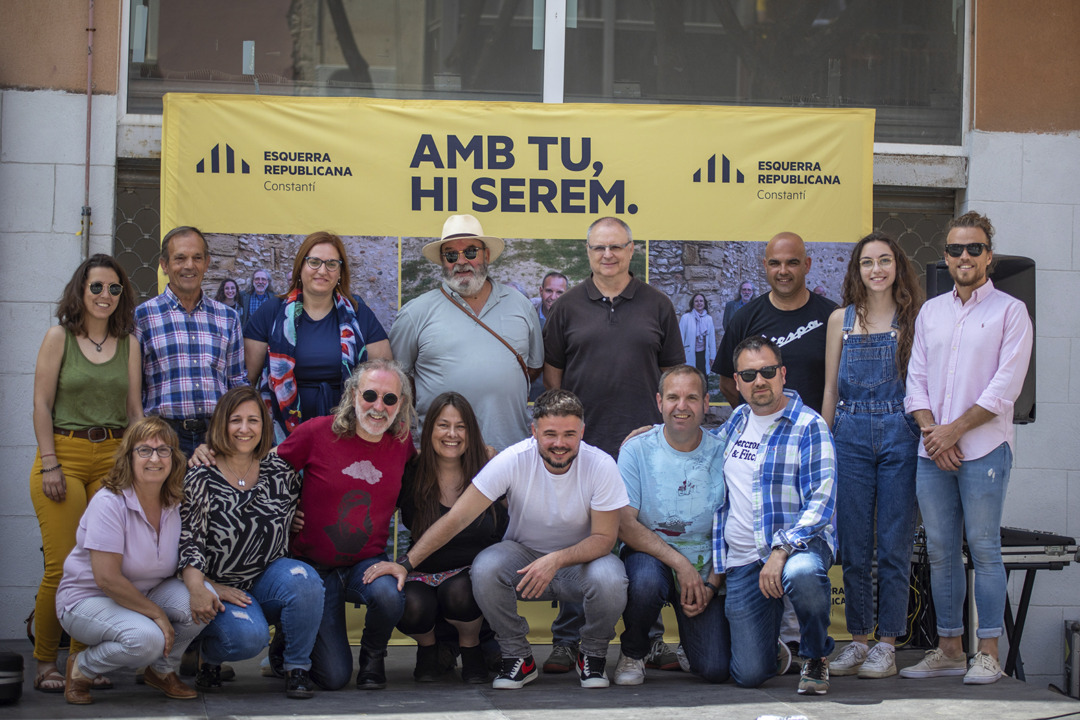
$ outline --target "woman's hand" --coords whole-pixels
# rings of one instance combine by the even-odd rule
[[[386,561],[381,561],[369,567],[364,573],[363,580],[364,584],[369,584],[379,577],[386,575],[393,575],[397,580],[397,587],[400,592],[403,588],[408,572],[404,566],[396,562]]]
[[[219,612],[223,612],[225,608],[218,596],[203,584],[201,584],[190,592],[190,606],[193,619],[198,624],[209,624]]]
[[[173,646],[175,638],[175,632],[167,616],[163,612],[159,615],[157,615],[152,619],[163,633],[165,642],[164,647],[163,657],[168,658]]]
[[[246,607],[252,603],[250,596],[240,589],[211,581],[211,585],[221,601],[242,607]],[[221,610],[225,609],[222,605]]]
[[[188,468],[194,468],[204,466],[212,466],[216,467],[216,457],[214,452],[204,443],[196,447],[191,457],[188,461]]]
[[[290,525],[290,534],[297,534],[304,528],[304,515],[302,511],[297,510],[295,513]]]
[[[61,467],[58,466],[50,472],[42,472],[42,485],[43,493],[46,497],[55,502],[61,502],[65,500],[66,496],[66,480]]]

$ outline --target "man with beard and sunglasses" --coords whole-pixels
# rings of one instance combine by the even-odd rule
[[[419,421],[422,426],[430,402],[441,393],[453,389],[466,397],[477,415],[485,442],[501,450],[529,436],[528,396],[530,384],[540,375],[543,363],[543,340],[539,319],[529,299],[516,290],[489,278],[488,267],[506,248],[503,239],[485,235],[478,220],[470,215],[452,215],[445,221],[441,239],[425,244],[422,255],[442,268],[442,285],[404,304],[389,333],[393,356],[414,380]]]
[[[1022,389],[1031,356],[1033,329],[1025,304],[996,288],[988,275],[994,230],[989,218],[970,211],[947,224],[946,261],[955,289],[925,302],[917,318],[908,371],[904,408],[918,424],[922,433],[916,477],[916,491],[925,529],[939,644],[917,664],[900,670],[901,677],[916,678],[962,675],[964,684],[991,684],[1003,675],[998,658],[998,641],[1003,632],[1007,579],[1001,553],[1000,526],[1012,462],[1014,437],[1013,406]],[[969,665],[961,642],[965,627],[963,614],[967,583],[961,544],[965,534],[974,574],[974,597],[978,620],[978,648]]]
[[[786,371],[778,344],[760,335],[740,342],[733,352],[734,379],[744,402],[715,433],[724,449],[725,501],[715,512],[713,570],[726,576],[725,612],[730,628],[731,659],[730,672],[738,686],[755,688],[777,672],[776,641],[787,596],[800,623],[799,654],[806,659],[798,687],[798,694],[825,694],[829,689],[828,660],[835,644],[828,634],[831,605],[831,585],[828,575],[836,547],[832,518],[835,504],[835,451],[829,428],[819,414],[805,404],[795,390],[784,390]]]
[[[606,453],[582,441],[584,409],[578,398],[567,390],[548,390],[534,402],[532,437],[505,449],[482,469],[449,511],[417,540],[397,564],[379,564],[364,576],[369,582],[384,574],[393,574],[402,588],[407,573],[505,495],[510,521],[503,541],[480,551],[471,568],[474,598],[496,634],[502,655],[502,669],[492,685],[496,689],[517,689],[534,680],[539,672],[527,638],[529,623],[517,613],[518,600],[546,601],[561,600],[584,604],[584,622],[576,665],[582,688],[609,687],[605,666],[608,648],[625,605],[627,580],[622,562],[611,552],[618,533],[620,512],[628,503],[628,496],[614,460]]]
[[[341,401],[334,415],[314,418],[298,426],[277,448],[278,455],[304,476],[297,510],[303,525],[291,540],[290,555],[318,570],[325,587],[323,613],[311,658],[311,678],[323,689],[335,690],[345,686],[351,677],[353,664],[345,620],[345,602],[368,606],[359,652],[358,689],[382,689],[386,683],[384,659],[391,634],[404,610],[404,595],[391,579],[365,583],[364,572],[375,564],[390,564],[386,552],[390,520],[396,509],[405,463],[416,454],[411,438],[412,400],[409,380],[394,361],[376,358],[356,367],[344,386]]]

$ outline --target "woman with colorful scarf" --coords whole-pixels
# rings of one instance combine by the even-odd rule
[[[291,286],[283,296],[269,298],[252,316],[245,330],[245,354],[249,378],[269,405],[273,416],[275,445],[285,439],[297,425],[310,418],[329,415],[341,396],[342,387],[356,365],[370,358],[392,359],[388,336],[370,309],[351,295],[347,254],[341,238],[329,232],[319,231],[308,236],[300,246],[294,263]]]

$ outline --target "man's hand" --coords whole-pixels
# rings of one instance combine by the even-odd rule
[[[941,452],[933,458],[939,469],[948,472],[955,472],[959,470],[964,456],[957,446],[953,446]]]
[[[764,595],[769,598],[778,599],[785,595],[782,583],[782,572],[788,556],[786,551],[782,549],[774,549],[759,574],[759,588]]]
[[[930,425],[922,429],[924,447],[930,458],[936,460],[944,452],[955,446],[962,434],[954,422],[941,425]]]
[[[210,449],[208,445],[204,443],[196,447],[188,461],[188,468],[194,468],[204,466],[216,466],[216,457],[214,451]]]
[[[684,562],[680,563],[674,568],[680,588],[680,602],[684,607],[700,605],[703,609],[712,596],[712,591],[707,588],[700,574],[689,561],[683,558]]]
[[[541,557],[516,572],[524,577],[515,588],[522,598],[527,600],[539,598],[546,589],[556,573],[560,568],[558,564],[549,554]]]
[[[408,573],[405,567],[398,562],[386,561],[381,561],[367,568],[364,574],[363,581],[365,584],[369,584],[379,577],[386,575],[393,575],[397,581],[397,588],[400,592],[404,586]]]
[[[289,531],[291,535],[297,534],[304,528],[304,513],[298,509],[294,514],[294,516],[291,522]]]

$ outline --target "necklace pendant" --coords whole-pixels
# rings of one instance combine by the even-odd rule
[[[242,487],[246,487],[246,481],[243,479],[238,479],[238,485]]]

